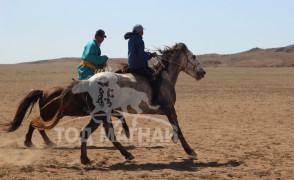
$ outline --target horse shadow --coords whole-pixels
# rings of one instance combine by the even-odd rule
[[[242,162],[234,160],[230,160],[224,163],[212,161],[214,162],[194,162],[193,160],[189,159],[182,159],[184,160],[178,162],[160,163],[150,163],[136,164],[136,161],[132,162],[127,161],[120,163],[115,164],[108,166],[107,165],[102,167],[101,166],[91,165],[84,166],[84,165],[65,166],[51,165],[48,167],[53,168],[62,168],[74,170],[80,170],[82,169],[88,171],[112,171],[121,170],[125,171],[148,170],[163,170],[168,169],[177,171],[181,171],[194,172],[202,168],[207,168],[211,167],[215,168],[224,167],[235,167],[240,166]],[[88,149],[93,149],[100,150],[98,149],[111,150],[115,150],[116,148],[115,147],[99,146],[88,146]],[[59,150],[80,150],[80,147],[55,147],[52,149]],[[165,148],[162,146],[154,146],[152,147],[146,147],[144,148],[151,149],[158,149]],[[139,148],[133,145],[132,145],[124,147],[128,150],[131,150],[137,148]]]
[[[88,171],[115,171],[120,170],[127,171],[146,170],[150,171],[155,170],[164,170],[168,169],[178,171],[194,172],[199,170],[203,168],[207,168],[211,167],[215,168],[224,167],[236,167],[241,165],[241,162],[235,160],[231,160],[227,162],[222,163],[216,162],[206,162],[208,163],[200,162],[194,162],[193,160],[189,159],[183,159],[183,160],[179,162],[161,163],[148,163],[138,164],[130,162],[125,162],[112,165],[108,167],[92,166],[91,165],[87,166],[83,166],[83,165],[79,166],[75,165],[76,166],[54,166],[52,165],[48,167],[53,168],[62,168],[74,170],[80,170],[82,169]]]
[[[132,164],[120,163],[113,165],[109,167],[109,170],[122,170],[126,171],[143,170],[163,170],[168,169],[178,171],[187,171],[194,172],[198,170],[199,168],[218,167],[234,167],[239,166],[242,164],[240,162],[233,160],[224,163],[212,162],[205,163],[201,162],[194,162],[193,160],[189,159],[182,159],[184,160],[179,162],[161,163],[154,163],[136,164]]]
[[[87,146],[88,149],[99,150],[117,150],[117,148],[113,146],[112,147],[110,146]],[[81,148],[80,146],[72,147],[67,147],[63,146],[65,147],[53,147],[50,149],[59,150],[80,150]],[[131,146],[124,146],[126,150],[132,150],[137,148],[139,148],[133,145],[129,145]],[[150,147],[144,147],[147,149],[162,149],[165,147],[161,146],[154,146]]]

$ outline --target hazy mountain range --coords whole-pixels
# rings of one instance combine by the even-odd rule
[[[197,57],[204,67],[210,66],[219,67],[217,66],[228,67],[294,67],[294,45],[290,45],[290,46],[275,48],[262,49],[257,47],[240,53],[221,55],[223,54],[210,54],[198,55]],[[54,63],[63,62],[79,63],[81,59],[79,58],[59,58],[61,59],[44,60],[22,63],[20,64],[33,64]],[[118,64],[118,62],[127,62],[127,58],[113,58],[109,60],[109,64]]]

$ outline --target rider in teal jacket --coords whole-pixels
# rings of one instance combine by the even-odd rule
[[[81,80],[85,80],[94,75],[95,74],[95,70],[101,65],[105,63],[108,59],[109,58],[105,55],[102,55],[101,57],[101,51],[100,46],[106,36],[104,31],[100,29],[96,31],[95,38],[87,43],[85,47],[82,55],[82,59],[83,59],[81,63],[78,67],[78,79]]]

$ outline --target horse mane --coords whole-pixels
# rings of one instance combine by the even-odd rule
[[[162,63],[164,67],[164,69],[168,71],[168,68],[172,54],[174,54],[176,52],[181,51],[186,53],[188,50],[187,46],[183,43],[176,43],[175,45],[171,47],[167,46],[166,46],[162,49],[158,49],[161,55],[160,56],[161,65]],[[160,63],[159,66],[160,67],[161,67]],[[155,69],[157,69],[156,67]]]
[[[161,53],[164,58],[169,59],[169,58],[171,55],[172,54],[177,51],[180,51],[187,52],[188,50],[187,46],[183,43],[176,43],[175,45],[171,47],[167,46],[166,45],[163,49],[159,49],[157,50]]]

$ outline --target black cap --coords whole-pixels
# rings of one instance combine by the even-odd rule
[[[95,35],[97,35],[107,38],[107,36],[105,34],[104,30],[100,29],[98,30],[97,30]]]

